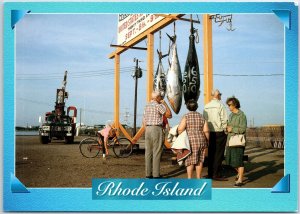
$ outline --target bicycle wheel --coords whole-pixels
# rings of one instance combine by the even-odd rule
[[[97,140],[93,138],[85,138],[80,142],[79,147],[80,151],[83,156],[88,158],[92,158],[96,157],[99,153],[101,149],[100,145],[99,145]]]
[[[113,151],[116,156],[120,158],[125,158],[131,155],[133,149],[131,141],[126,138],[120,138],[116,140],[113,145]]]

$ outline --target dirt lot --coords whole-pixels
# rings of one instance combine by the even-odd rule
[[[92,178],[144,178],[144,155],[143,150],[133,153],[129,158],[116,158],[111,150],[105,162],[101,156],[94,158],[86,158],[82,156],[79,150],[79,142],[83,137],[76,137],[74,144],[65,144],[61,141],[55,141],[49,144],[45,145],[39,143],[38,136],[16,136],[16,177],[27,187],[91,187],[91,182]],[[284,150],[274,149],[265,149],[249,145],[246,149],[246,154],[249,160],[245,164],[245,188],[260,188],[264,187],[269,188],[274,186],[284,175]],[[172,153],[169,151],[165,151],[162,156],[161,169],[161,173],[164,178],[186,178],[186,174],[185,167],[180,167],[171,163]],[[229,181],[213,181],[213,187],[219,187],[232,188],[235,174],[233,169],[224,164],[224,174],[229,177]],[[207,169],[205,166],[203,175],[207,175]]]

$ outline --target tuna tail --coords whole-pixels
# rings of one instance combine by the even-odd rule
[[[173,43],[177,42],[176,41],[176,35],[172,36],[171,36],[167,33],[166,33],[169,38],[172,42]]]

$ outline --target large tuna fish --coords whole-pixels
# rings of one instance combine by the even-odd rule
[[[176,41],[176,37],[177,36],[171,37],[167,34],[170,39],[171,39],[172,43],[170,50],[170,55],[169,59],[170,59],[168,72],[167,73],[167,89],[166,94],[167,92],[167,97],[171,107],[176,114],[178,114],[180,110],[182,102],[182,77],[179,60],[178,61],[177,48]]]
[[[160,53],[158,50],[159,57],[159,61],[156,73],[155,74],[153,85],[153,91],[157,91],[160,92],[161,97],[164,98],[166,93],[166,82],[165,75],[161,59],[162,59],[161,51]]]
[[[199,91],[200,85],[200,79],[199,68],[196,50],[195,45],[195,38],[194,33],[193,22],[191,22],[191,34],[189,38],[189,47],[188,54],[185,66],[185,68],[183,76],[183,93],[185,102],[186,104],[188,100],[193,99],[196,101],[198,100],[200,93],[200,89]]]

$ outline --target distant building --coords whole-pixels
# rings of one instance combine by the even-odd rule
[[[246,135],[247,142],[252,143],[254,143],[259,146],[263,148],[280,148],[280,149],[284,148],[284,126],[282,125],[275,124],[271,124],[269,125],[265,125],[261,127],[253,127],[247,128]]]

